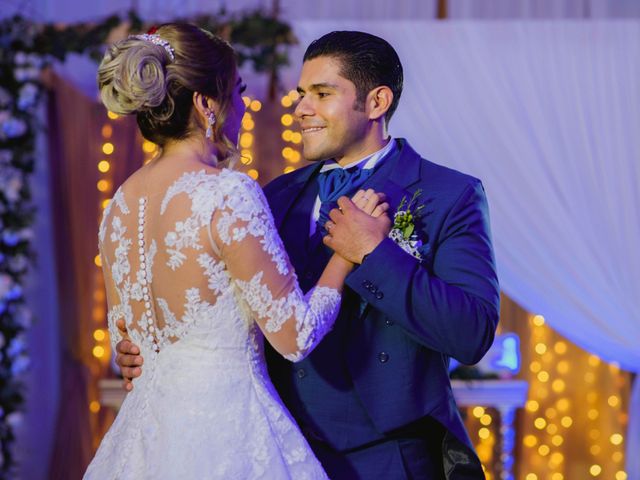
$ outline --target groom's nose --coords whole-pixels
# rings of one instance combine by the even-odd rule
[[[309,116],[315,114],[310,101],[307,96],[303,96],[298,102],[294,110],[294,114],[295,118],[299,121],[305,116]]]

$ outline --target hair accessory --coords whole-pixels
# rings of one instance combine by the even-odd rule
[[[150,35],[155,34],[157,32],[158,28],[156,25],[152,25],[146,33]]]
[[[169,43],[169,42],[163,39],[157,34],[142,34],[129,36],[131,37],[140,39],[146,41],[150,42],[156,45],[161,46],[166,50],[170,57],[172,61],[175,60],[174,50]]]
[[[213,134],[213,130],[212,128],[216,121],[216,118],[214,113],[213,112],[209,112],[208,117],[207,115],[208,125],[205,135],[207,139],[211,139]]]

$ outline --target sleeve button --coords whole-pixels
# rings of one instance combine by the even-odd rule
[[[380,363],[386,363],[389,359],[389,354],[385,352],[380,352],[378,355],[378,359]]]
[[[303,378],[306,376],[306,371],[302,368],[301,368],[297,370],[297,374],[298,378],[302,379]]]
[[[384,296],[382,292],[381,291],[377,291],[377,294],[376,292],[375,297],[379,300],[381,300]]]

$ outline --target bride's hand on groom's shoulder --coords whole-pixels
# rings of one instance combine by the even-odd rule
[[[142,373],[142,367],[144,360],[140,353],[139,347],[132,342],[129,336],[123,318],[115,322],[118,329],[123,338],[116,346],[116,355],[115,362],[120,368],[124,381],[123,386],[127,391],[131,391],[133,387],[132,379],[139,377]]]

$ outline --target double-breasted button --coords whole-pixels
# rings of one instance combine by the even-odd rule
[[[306,376],[306,372],[303,368],[299,368],[297,371],[297,374],[298,378],[302,379],[303,378]]]
[[[380,352],[378,355],[378,359],[380,363],[386,363],[389,359],[389,354],[385,352]]]
[[[394,323],[391,319],[387,319],[386,318],[385,323],[387,326],[391,326],[395,324]]]
[[[377,291],[375,294],[376,299],[380,300],[381,299],[384,297],[383,293],[381,291]]]
[[[366,280],[365,279],[362,283],[362,286],[366,288],[367,289],[369,289],[371,286],[372,285],[370,281]]]

